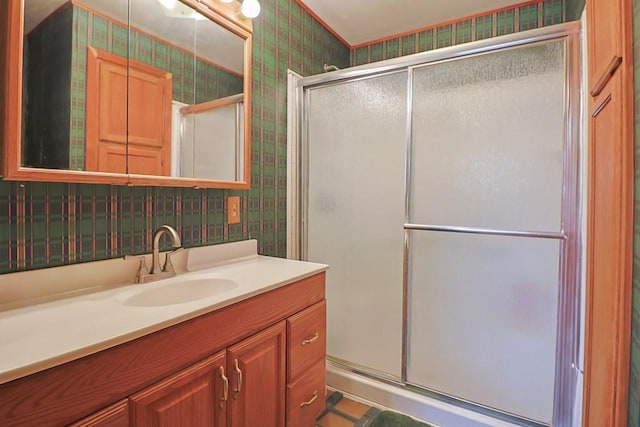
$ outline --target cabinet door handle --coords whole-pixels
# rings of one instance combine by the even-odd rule
[[[223,396],[220,400],[220,408],[223,408],[224,403],[223,402],[227,401],[228,397],[229,383],[228,378],[225,376],[224,367],[220,366],[220,375],[223,382]]]
[[[239,367],[238,363],[238,359],[234,359],[234,368],[237,374],[237,383],[236,388],[234,391],[236,395],[241,391],[243,379],[243,375],[242,372]]]
[[[598,80],[590,92],[593,97],[597,97],[602,91],[610,80],[617,69],[622,63],[622,57],[614,55],[610,62],[603,73]]]
[[[314,391],[313,395],[310,400],[303,402],[300,405],[301,408],[305,406],[311,405],[318,397],[318,390]]]
[[[319,338],[319,334],[317,331],[311,338],[304,340],[301,342],[301,346],[304,346],[312,343],[318,339]]]

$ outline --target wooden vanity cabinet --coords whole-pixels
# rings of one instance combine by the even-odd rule
[[[131,417],[131,426],[164,426],[241,427],[246,426],[279,427],[285,425],[285,398],[284,391],[285,375],[286,326],[284,321],[245,340],[134,395],[130,397]]]
[[[314,426],[317,415],[324,409],[325,401],[326,367],[325,361],[326,349],[326,302],[322,301],[287,319],[287,361],[287,407],[286,426],[291,427]]]
[[[129,416],[129,401],[126,399],[112,405],[70,425],[69,427],[127,427],[130,425]]]
[[[325,370],[325,273],[315,275],[89,356],[0,385],[0,425],[4,427],[29,425],[50,426],[70,425],[75,427],[166,426],[284,427],[314,427],[317,415],[324,409]]]

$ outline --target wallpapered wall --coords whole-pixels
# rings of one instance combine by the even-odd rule
[[[286,75],[288,67],[304,76],[323,72],[323,63],[331,63],[341,67],[349,66],[349,50],[293,0],[262,1],[262,13],[254,22],[252,86],[252,168],[251,191],[204,190],[152,187],[130,187],[77,184],[16,182],[0,181],[0,273],[110,258],[124,254],[150,251],[152,232],[163,223],[177,227],[187,247],[253,238],[258,238],[260,254],[286,256]],[[241,195],[241,224],[228,226],[224,214],[224,203],[228,194]]]

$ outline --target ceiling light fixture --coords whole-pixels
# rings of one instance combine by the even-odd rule
[[[242,14],[247,18],[252,19],[258,16],[261,10],[261,7],[258,0],[241,0],[242,4],[240,9]],[[235,0],[219,0],[220,2],[225,3],[231,3]]]
[[[260,14],[261,8],[260,3],[256,0],[244,0],[241,7],[241,11],[244,16],[250,19],[256,18]]]

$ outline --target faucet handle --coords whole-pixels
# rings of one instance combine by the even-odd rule
[[[172,274],[173,275],[175,275],[175,269],[171,260],[171,255],[174,255],[183,251],[185,249],[181,247],[179,248],[174,250],[170,252],[167,252],[164,265],[162,269],[163,272],[168,272]]]
[[[139,267],[136,274],[134,281],[135,285],[143,282],[145,277],[149,275],[149,270],[146,264],[146,260],[144,255],[140,256],[129,255],[125,255],[124,260],[136,259],[140,260],[139,261]]]

